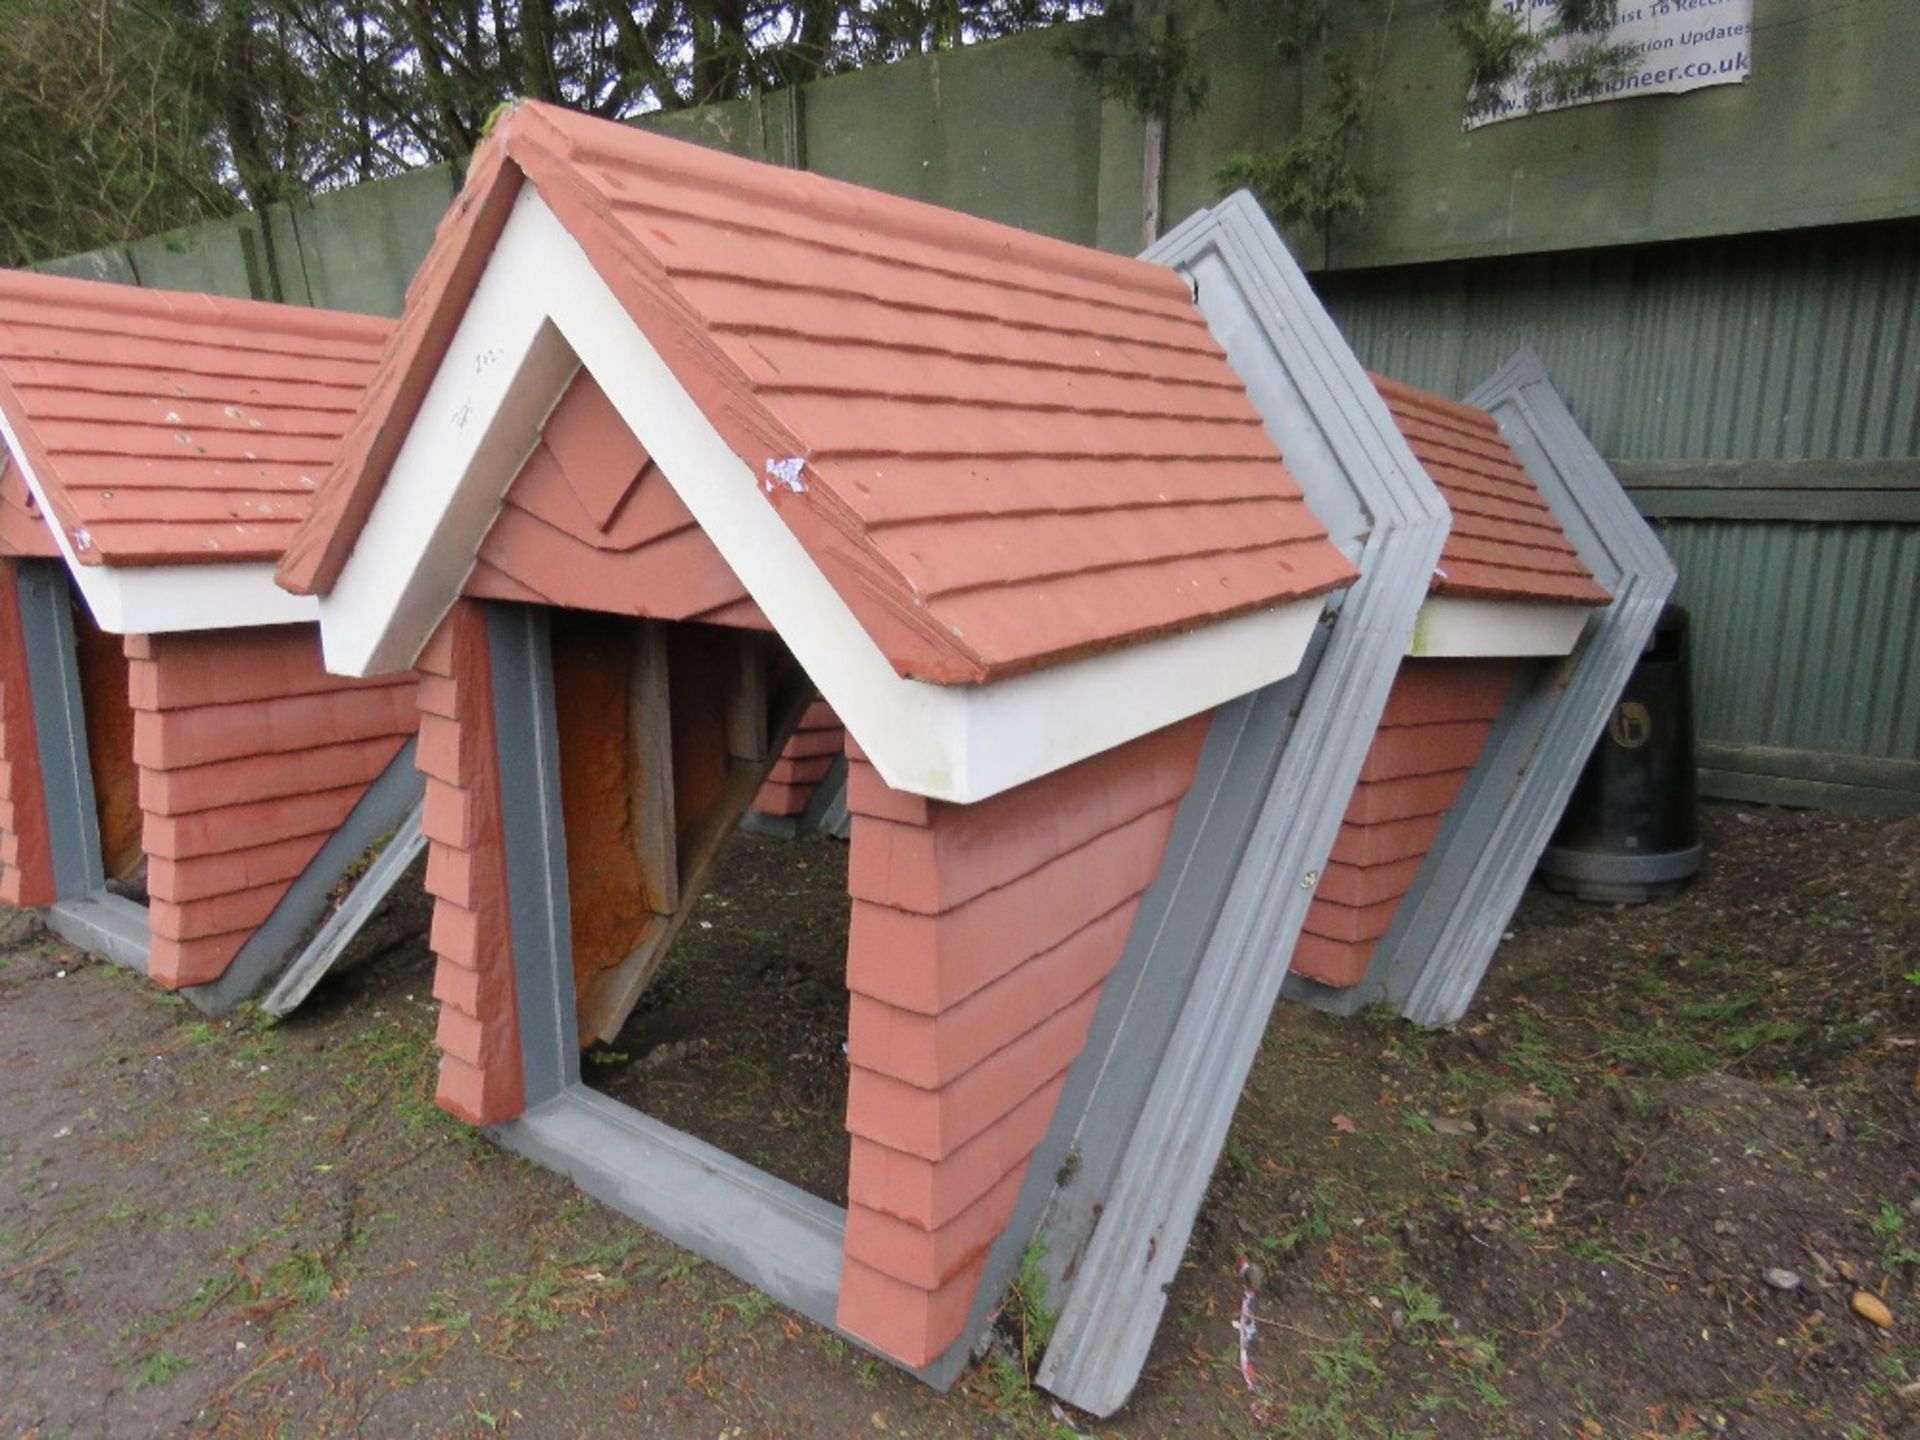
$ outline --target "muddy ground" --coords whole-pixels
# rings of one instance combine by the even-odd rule
[[[17,915],[0,925],[0,1435],[747,1436],[1255,1435],[1297,1437],[1867,1437],[1920,1435],[1901,1392],[1920,1372],[1920,1152],[1914,1084],[1920,1029],[1920,823],[1713,806],[1708,871],[1683,899],[1634,911],[1531,895],[1466,1026],[1434,1036],[1373,1015],[1345,1022],[1287,1006],[1275,1016],[1147,1372],[1126,1411],[1101,1426],[1055,1412],[1002,1354],[939,1397],[471,1134],[431,1106],[433,1005],[417,900],[384,921],[371,961],[330,983],[289,1023],[209,1023],[129,974],[84,960]],[[826,1193],[844,1181],[836,1112],[845,1085],[833,927],[844,913],[833,852],[750,842],[734,853],[694,941],[619,1041],[588,1063],[601,1084]],[[1243,1258],[1260,1272],[1249,1392],[1233,1332]],[[1859,1290],[1886,1304],[1891,1329],[1854,1312]]]
[[[730,843],[667,961],[614,1043],[585,1051],[582,1074],[588,1084],[843,1207],[847,1198],[848,1149],[842,1128],[847,1087],[846,1037],[849,1002],[843,974],[852,901],[846,892],[848,846],[822,835],[784,843],[741,834]]]

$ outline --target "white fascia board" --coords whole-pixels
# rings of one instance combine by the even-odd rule
[[[334,673],[363,676],[410,670],[425,643],[460,593],[481,542],[496,519],[505,492],[538,439],[540,426],[579,364],[549,320],[541,298],[548,286],[523,268],[531,248],[527,238],[527,185],[447,349],[344,568],[320,604],[324,658]]]
[[[56,513],[10,421],[0,412],[0,435],[28,486],[96,624],[107,633],[140,635],[309,622],[318,618],[319,609],[312,597],[292,595],[276,586],[273,563],[195,563],[170,566],[119,566],[81,563],[68,533],[53,519]]]
[[[1407,654],[1416,658],[1550,657],[1571,654],[1594,610],[1586,605],[1490,600],[1430,595],[1421,608]]]
[[[332,591],[320,604],[326,663],[339,673],[363,675],[409,668],[460,590],[514,476],[538,439],[539,427],[578,363],[592,375],[889,786],[963,804],[986,798],[1272,683],[1296,671],[1324,606],[1320,599],[1301,601],[987,685],[944,687],[900,677],[762,493],[757,472],[728,446],[533,187],[524,186],[377,502]]]

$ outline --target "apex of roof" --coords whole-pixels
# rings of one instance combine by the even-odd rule
[[[508,114],[482,148],[415,282],[363,409],[278,574],[294,593],[328,593],[345,567],[527,180],[693,400],[899,674],[944,684],[983,682],[1313,596],[1350,582],[1354,573],[1307,505],[1182,279],[1171,271],[814,175],[752,162],[531,102]]]
[[[392,322],[311,308],[164,291],[16,271],[0,271],[0,414],[11,459],[29,476],[65,546],[81,565],[133,566],[277,560],[301,520],[362,397]]]
[[[1432,593],[1476,599],[1604,605],[1612,598],[1584,563],[1560,521],[1487,411],[1375,374],[1372,379],[1413,452],[1448,503],[1454,517],[1430,588]]]

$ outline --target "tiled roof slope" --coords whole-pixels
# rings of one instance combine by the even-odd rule
[[[754,476],[771,462],[805,456],[804,490],[771,494],[783,518],[900,673],[947,684],[985,680],[1331,590],[1354,575],[1314,517],[1181,279],[1169,271],[827,179],[744,160],[542,105],[524,104],[495,129],[417,279],[368,406],[280,573],[290,590],[329,590],[378,492],[524,176],[585,250],[600,275]]]
[[[301,307],[161,291],[13,271],[0,271],[0,404],[81,563],[130,565],[277,560],[306,510],[363,395],[392,322]]]
[[[1431,588],[1433,593],[1466,598],[1560,602],[1588,605],[1608,604],[1612,597],[1594,578],[1488,412],[1374,374],[1372,378],[1414,454],[1442,492],[1454,516]]]

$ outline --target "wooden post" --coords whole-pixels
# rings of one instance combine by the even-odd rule
[[[641,621],[629,690],[629,741],[631,748],[631,781],[630,812],[635,848],[646,879],[649,905],[656,915],[671,915],[680,905],[680,868],[677,850],[668,654],[665,627],[660,621]]]
[[[722,850],[764,782],[768,770],[814,699],[814,691],[797,669],[781,680],[770,724],[767,692],[769,651],[756,642],[748,647],[754,661],[741,667],[743,677],[749,670],[757,679],[761,758],[732,757],[722,791],[689,834],[685,846],[673,851],[674,821],[669,797],[664,842],[677,857],[677,889],[671,909],[662,912],[623,961],[595,972],[577,1003],[579,1042],[612,1041],[664,960],[672,943],[693,909]],[[664,626],[649,626],[660,638],[660,714],[666,716]],[[729,696],[729,745],[743,697]],[[662,719],[660,745],[664,753],[671,753],[670,720]],[[636,730],[643,724],[638,707],[633,714]],[[635,677],[636,698],[645,681]],[[671,770],[664,772],[671,797]]]
[[[755,765],[769,760],[768,743],[767,652],[757,635],[743,632],[739,636],[735,681],[727,706],[728,752],[735,759]]]

